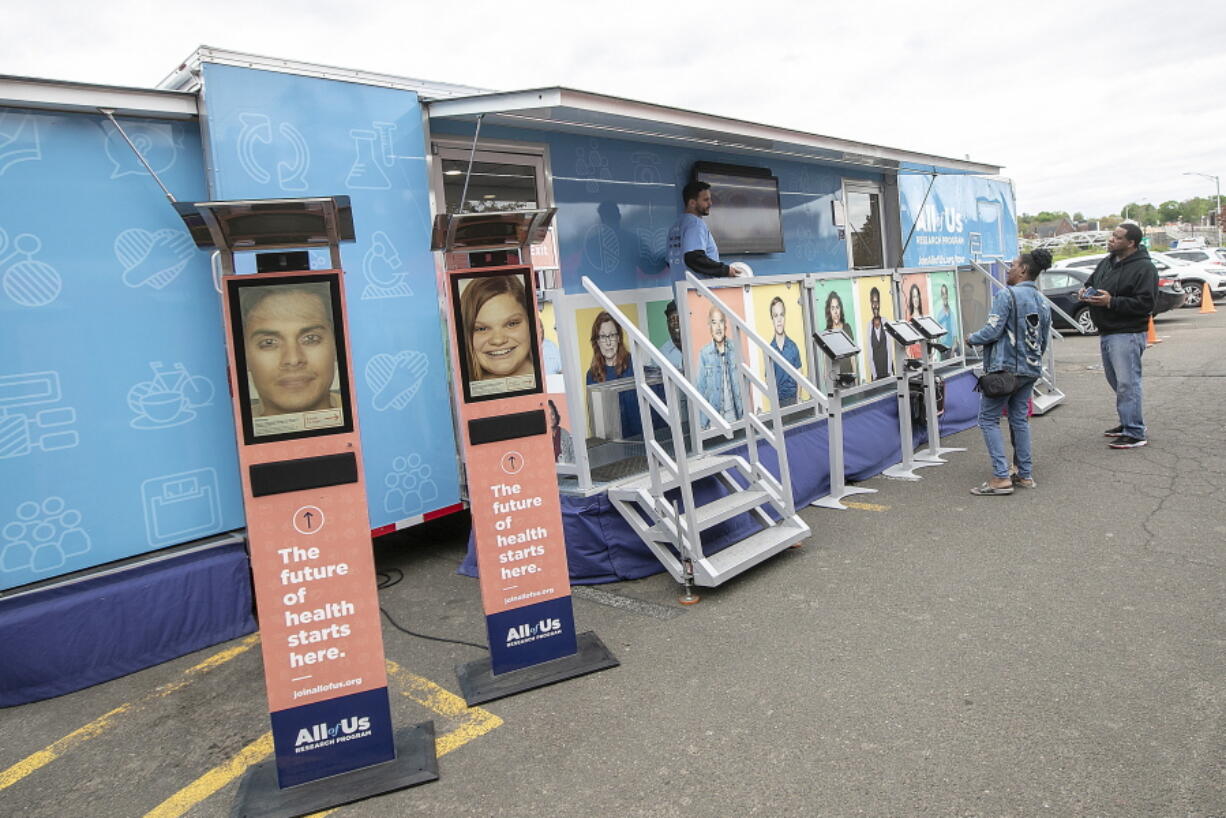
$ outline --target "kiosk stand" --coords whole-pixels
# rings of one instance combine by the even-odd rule
[[[348,198],[342,197],[175,204],[197,245],[220,251],[228,360],[251,561],[275,758],[250,770],[239,787],[235,815],[298,816],[438,779],[432,721],[396,732],[392,724],[351,369],[339,244],[354,237]],[[234,251],[270,251],[327,245],[334,269],[325,271],[293,270],[306,254],[279,254],[291,264],[260,265],[292,271],[235,275]]]
[[[839,361],[855,357],[861,351],[843,330],[827,330],[813,334],[813,339],[829,362],[829,377],[827,381],[827,434],[828,438],[830,491],[828,495],[812,502],[812,506],[841,510],[849,508],[840,501],[845,497],[858,494],[875,493],[876,489],[846,486],[843,444],[842,391],[841,376],[837,371]]]
[[[942,447],[940,437],[935,368],[932,362],[932,350],[944,351],[948,348],[936,341],[947,334],[947,330],[931,316],[917,316],[911,322],[912,326],[923,336],[921,340],[923,384],[925,399],[928,444],[926,448],[915,455],[917,460],[940,463],[946,462],[941,456],[949,453],[966,451],[966,448]]]
[[[592,631],[576,635],[552,440],[548,426],[533,271],[528,265],[452,269],[445,272],[455,392],[490,656],[457,666],[456,672],[465,701],[472,706],[620,664]],[[446,214],[436,224],[433,249],[447,252],[462,247],[522,247],[543,239],[553,211],[524,211],[492,214]]]
[[[923,341],[924,336],[907,321],[886,321],[884,325],[885,331],[894,340],[893,353],[898,409],[901,462],[884,470],[882,475],[895,479],[920,480],[920,476],[914,473],[917,468],[940,465],[940,461],[917,460],[915,456],[910,408],[910,386],[905,353],[906,347]]]

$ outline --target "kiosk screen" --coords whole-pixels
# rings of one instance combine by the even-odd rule
[[[885,328],[888,334],[897,342],[905,346],[921,342],[925,338],[918,330],[910,324],[904,321],[886,321]]]
[[[912,319],[912,324],[916,326],[928,339],[936,339],[944,336],[947,332],[946,328],[930,316],[925,316],[921,315]]]
[[[833,360],[839,360],[852,357],[859,353],[859,349],[844,331],[840,330],[828,330],[814,334],[814,339],[825,354]]]
[[[542,392],[542,385],[538,349],[536,313],[532,305],[532,291],[528,268],[519,267],[515,269],[453,275],[451,279],[454,320],[461,370],[460,377],[466,403]]]
[[[251,444],[346,432],[353,429],[339,280],[335,275],[280,276],[272,280],[256,276],[227,280],[235,360],[246,363],[246,377],[236,377],[245,443]]]

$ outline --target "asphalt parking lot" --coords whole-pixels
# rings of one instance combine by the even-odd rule
[[[397,724],[435,720],[441,780],[334,811],[337,816],[439,815],[520,816],[956,815],[961,816],[1226,816],[1226,310],[1207,316],[1186,309],[1162,315],[1157,330],[1164,340],[1145,357],[1146,414],[1152,444],[1140,450],[1110,451],[1100,432],[1116,422],[1093,338],[1069,337],[1058,346],[1058,377],[1068,399],[1033,423],[1037,490],[981,499],[967,493],[990,472],[978,429],[947,438],[944,444],[968,448],[915,483],[875,478],[855,510],[807,509],[811,540],[681,608],[668,575],[575,591],[579,629],[596,631],[622,662],[622,667],[470,709],[458,697],[454,665],[481,656],[476,648],[412,638],[385,624],[384,636]],[[229,814],[241,775],[270,752],[260,659],[254,635],[57,699],[0,711],[0,816],[221,816]],[[484,642],[478,583],[455,574],[467,532],[461,515],[380,542],[379,568],[403,570],[405,580],[381,593],[384,607],[402,625],[428,634]]]

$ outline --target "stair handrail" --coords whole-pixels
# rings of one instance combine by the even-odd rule
[[[1081,334],[1088,334],[1083,331],[1078,323],[1061,308],[1040,290],[1036,287],[1039,294],[1048,304],[1050,308],[1065,320]],[[999,281],[988,271],[976,261],[973,261],[969,264],[985,277],[994,286],[998,288],[1003,288],[1007,286]],[[1053,326],[1052,332],[1063,337]]]
[[[691,400],[714,415],[720,430],[730,435],[733,431],[731,425],[719,415],[714,408],[671,362],[651,342],[634,323],[629,320],[620,309],[589,277],[585,276],[581,280],[585,289],[598,303],[619,325],[635,345],[643,348],[652,360],[652,365],[659,368],[665,382],[673,382]]]
[[[690,477],[688,455],[682,422],[683,416],[678,392],[682,393],[700,409],[708,414],[728,438],[732,436],[733,428],[685,377],[599,287],[585,275],[580,281],[584,288],[620,327],[629,341],[651,490],[645,501],[653,504],[658,516],[669,521],[677,538],[675,543],[682,563],[697,561],[703,557],[698,527],[687,522],[696,519],[697,508]],[[665,419],[669,427],[673,445],[671,456],[656,439],[652,412],[653,408]],[[680,512],[666,499],[661,474],[662,467],[676,476],[681,499]],[[649,359],[662,375],[665,398],[663,403],[647,384],[644,359]],[[692,567],[685,567],[685,571],[692,575]]]
[[[1055,375],[1054,348],[1049,344],[1041,370],[1040,380],[1052,389],[1057,389]],[[1049,307],[1067,321],[1081,335],[1089,334],[1084,332],[1078,323],[1040,290],[1036,287],[1039,295],[1048,303]],[[971,261],[970,266],[986,278],[994,287],[1002,289],[1008,285],[1002,283],[977,261]],[[1064,336],[1053,325],[1050,330],[1051,334],[1054,338],[1062,340]]]
[[[773,429],[767,434],[765,426],[750,407],[751,384],[761,385],[748,363],[742,359],[740,366],[742,393],[745,402],[746,438],[748,460],[755,476],[767,483],[777,479],[759,462],[757,440],[760,435],[775,448],[779,470],[778,485],[779,501],[789,517],[795,514],[795,503],[792,490],[783,419],[778,393],[774,366],[766,367],[768,392],[771,404],[770,415]],[[687,270],[687,280],[701,295],[720,308],[735,334],[731,340],[739,343],[740,338],[746,338],[766,354],[768,360],[775,364],[810,393],[811,398],[821,412],[828,415],[829,409],[824,392],[786,359],[770,342],[758,334],[717,296],[714,291],[693,273]],[[696,430],[694,436],[701,446],[701,436]]]

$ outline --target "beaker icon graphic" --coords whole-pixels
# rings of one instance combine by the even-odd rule
[[[355,158],[345,182],[347,188],[378,190],[391,188],[391,182],[381,167],[382,159],[376,152],[377,134],[373,131],[356,129],[349,132],[354,141]]]

